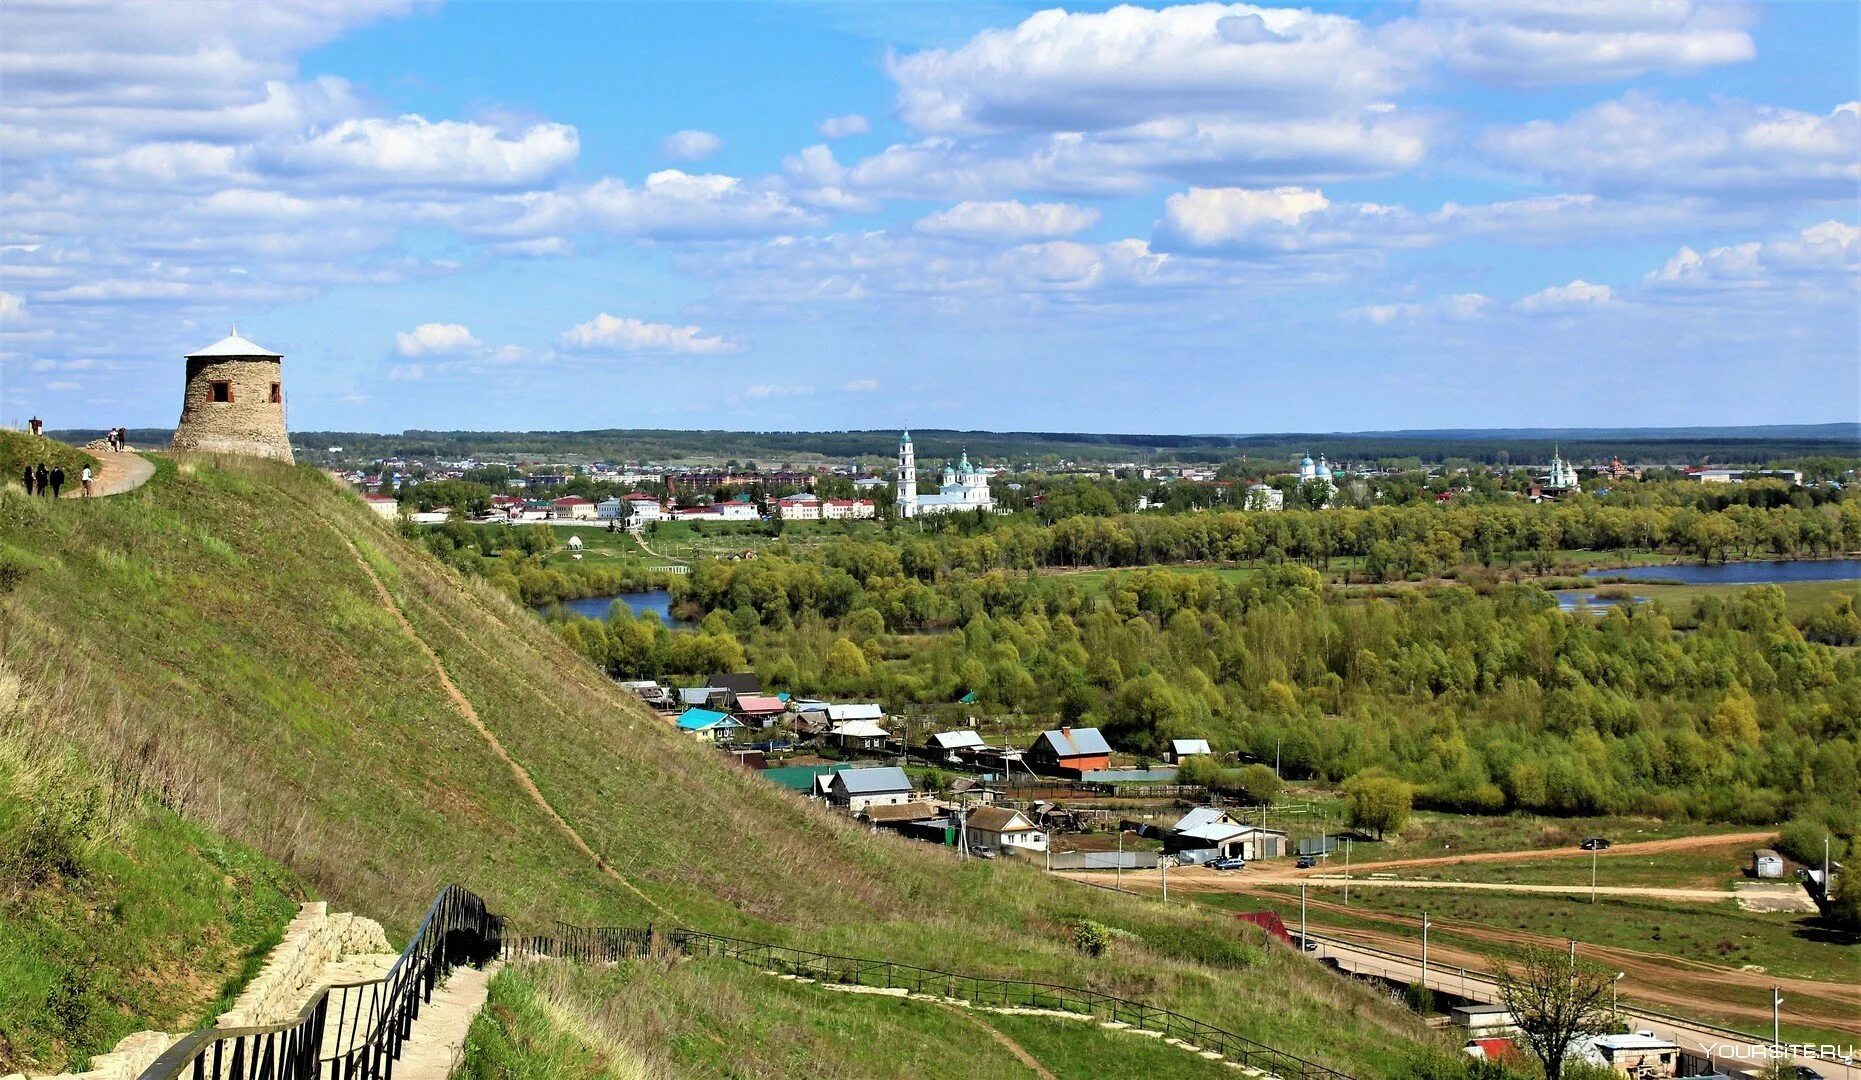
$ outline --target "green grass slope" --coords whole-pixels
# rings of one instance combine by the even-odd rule
[[[21,485],[23,468],[44,463],[48,469],[58,466],[63,466],[72,486],[76,486],[78,476],[85,465],[95,467],[99,464],[94,457],[67,444],[43,437],[36,439],[27,433],[0,430],[0,487],[11,486],[17,488]]]
[[[934,847],[866,833],[684,739],[568,649],[532,613],[448,571],[316,471],[238,459],[164,458],[149,485],[118,498],[59,504],[0,495],[0,654],[31,700],[58,700],[60,708],[27,709],[14,726],[73,749],[121,784],[157,794],[169,812],[260,851],[337,906],[373,915],[404,934],[443,881],[463,882],[522,925],[667,922],[952,970],[1038,977],[1161,1004],[1362,1076],[1410,1076],[1442,1044],[1389,1001],[1328,974],[1216,914],[1082,889],[1000,862],[960,865]],[[935,1022],[917,1010],[894,1010],[845,1033],[871,1076],[884,1041]],[[1122,931],[1105,957],[1087,958],[1072,947],[1072,922],[1083,917]],[[483,730],[447,694],[435,657]],[[892,1073],[943,1076],[934,1061]],[[601,988],[586,989],[585,1013],[599,1013]]]

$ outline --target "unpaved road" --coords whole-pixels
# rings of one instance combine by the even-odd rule
[[[1448,855],[1352,864],[1349,871],[1354,881],[1359,874],[1443,866],[1483,863],[1504,863],[1566,858],[1589,858],[1592,853],[1574,846],[1553,848]],[[1773,841],[1777,835],[1774,830],[1738,833],[1722,833],[1617,844],[1595,855],[1600,859],[1655,854],[1741,844],[1763,845]],[[1335,858],[1330,865],[1300,871],[1291,865],[1262,867],[1259,873],[1250,873],[1253,882],[1296,881],[1306,877],[1337,874],[1340,868]]]

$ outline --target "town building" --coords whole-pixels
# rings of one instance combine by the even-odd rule
[[[578,496],[566,496],[551,501],[552,510],[557,520],[597,520],[597,507],[591,500]]]
[[[1025,754],[1027,765],[1039,771],[1077,778],[1086,772],[1106,770],[1109,765],[1110,747],[1097,728],[1076,729],[1062,728],[1043,732]]]
[[[907,429],[902,433],[898,453],[898,470],[896,484],[896,505],[899,516],[905,518],[971,510],[993,511],[995,505],[988,481],[988,472],[970,464],[965,450],[959,463],[945,465],[937,494],[918,494],[914,444]]]
[[[1653,1032],[1645,1030],[1638,1032],[1596,1035],[1583,1048],[1581,1056],[1585,1062],[1637,1080],[1659,1080],[1678,1076],[1680,1062],[1679,1050],[1674,1042],[1654,1036]]]
[[[294,461],[286,430],[285,403],[281,373],[282,355],[265,349],[238,335],[236,325],[227,337],[187,357],[183,408],[169,448],[173,451],[251,455],[290,462]]]
[[[1333,476],[1333,471],[1322,453],[1316,463],[1308,453],[1300,460],[1298,476],[1302,484],[1308,481],[1317,481],[1325,485],[1327,502],[1337,494],[1337,488]]]
[[[677,729],[702,741],[717,742],[727,741],[733,737],[736,730],[741,729],[743,725],[726,713],[704,708],[693,708],[686,711],[679,716],[676,722]]]
[[[1543,486],[1545,492],[1553,494],[1561,494],[1579,490],[1580,484],[1575,467],[1561,458],[1561,448],[1555,448],[1549,474]]]
[[[389,520],[394,520],[398,517],[399,509],[399,501],[390,496],[375,494],[366,494],[361,497],[368,508],[382,518]]]
[[[1242,504],[1244,509],[1252,511],[1275,511],[1284,509],[1285,497],[1281,490],[1262,483],[1255,483],[1245,489]]]
[[[799,493],[778,499],[776,504],[777,516],[784,521],[796,521],[819,520],[823,518],[823,500],[810,493]]]

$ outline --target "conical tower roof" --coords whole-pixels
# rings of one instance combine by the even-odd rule
[[[187,354],[185,358],[190,359],[204,357],[228,357],[282,359],[282,355],[266,349],[240,336],[235,325],[227,337],[201,350]]]

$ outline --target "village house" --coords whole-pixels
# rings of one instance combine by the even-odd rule
[[[1181,764],[1187,757],[1211,755],[1212,751],[1207,741],[1200,739],[1173,739],[1167,756],[1172,763]]]
[[[1077,778],[1086,772],[1104,770],[1109,766],[1110,747],[1097,728],[1062,728],[1043,732],[1027,752],[1026,761],[1035,771]]]
[[[959,764],[966,758],[988,748],[978,732],[970,728],[932,734],[926,744],[929,755],[949,764]]]
[[[1675,1042],[1655,1037],[1651,1031],[1640,1032],[1598,1035],[1588,1041],[1581,1055],[1586,1062],[1638,1080],[1659,1080],[1678,1076],[1679,1052]]]
[[[1190,811],[1177,821],[1164,840],[1165,851],[1186,856],[1194,862],[1237,857],[1250,861],[1283,856],[1287,849],[1287,834],[1242,823],[1219,808],[1200,807]]]
[[[652,680],[632,680],[620,682],[622,687],[656,709],[666,710],[676,706],[677,700],[668,688]]]
[[[394,497],[377,494],[366,494],[362,496],[369,509],[384,519],[393,520],[397,518],[399,513],[399,502]]]
[[[597,506],[586,498],[571,495],[555,499],[550,504],[557,520],[597,520]]]
[[[1048,836],[1033,823],[1021,810],[1005,807],[986,806],[971,810],[963,817],[966,843],[972,848],[979,847],[998,849],[1017,848],[1030,851],[1046,851],[1048,846]]]
[[[774,726],[787,712],[786,703],[778,696],[755,694],[731,694],[730,711],[748,728],[766,728]]]
[[[676,691],[681,704],[693,707],[708,707],[715,703],[722,706],[727,703],[730,691],[722,687],[709,685],[681,688]]]
[[[706,685],[726,690],[733,694],[763,694],[763,688],[759,677],[752,671],[740,672],[714,672],[706,676]]]
[[[822,501],[820,517],[825,520],[854,520],[871,519],[876,516],[876,506],[872,500],[845,500],[831,499]]]
[[[866,812],[870,807],[900,805],[912,801],[913,791],[910,780],[902,769],[894,767],[860,769],[854,768],[836,771],[823,779],[824,796],[828,802],[856,814]]]
[[[687,710],[678,717],[676,724],[678,730],[702,741],[721,742],[730,740],[743,725],[727,714],[710,709],[695,708]]]
[[[863,719],[852,719],[832,724],[828,734],[830,739],[844,750],[883,750],[890,733],[874,721]]]

